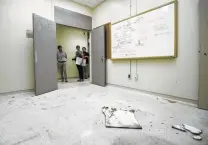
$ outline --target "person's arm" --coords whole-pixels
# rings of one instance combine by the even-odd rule
[[[89,53],[87,52],[86,51],[85,58],[89,58]]]
[[[74,61],[76,61],[77,53],[76,51],[75,54],[74,58],[71,59]]]
[[[65,57],[67,60],[67,55],[65,51]]]

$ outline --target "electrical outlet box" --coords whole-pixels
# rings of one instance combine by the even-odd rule
[[[131,79],[131,74],[128,74],[128,78]]]

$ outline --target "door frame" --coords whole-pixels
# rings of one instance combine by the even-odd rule
[[[76,28],[85,30],[90,31],[92,30],[92,17],[90,16],[84,15],[80,13],[76,12],[66,9],[60,7],[54,6],[54,21],[57,25],[58,24],[62,25]],[[75,18],[76,16],[76,20]]]
[[[54,7],[54,22],[55,22],[57,26],[57,24],[70,27],[76,28],[88,31],[90,37],[91,37],[92,25],[92,17],[90,16],[84,15],[78,12],[75,12],[61,7],[55,6]],[[91,42],[89,37],[89,40],[86,40],[88,44],[89,41],[89,48],[87,43],[87,46],[89,51],[87,52],[91,54]],[[89,69],[89,78],[91,82],[91,57],[90,55]],[[61,14],[65,17],[59,17],[59,16]],[[78,17],[76,18],[80,21],[75,20],[74,17]],[[68,21],[71,17],[73,19],[69,21]],[[84,26],[81,24],[84,24],[88,26]]]

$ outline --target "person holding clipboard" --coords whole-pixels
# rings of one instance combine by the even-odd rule
[[[83,74],[85,79],[88,79],[89,75],[89,53],[87,52],[85,47],[82,47],[83,59],[83,64],[82,62],[83,70],[84,74]]]
[[[80,52],[80,47],[78,44],[76,47],[75,58],[71,60],[74,60],[76,63],[77,68],[79,75],[78,83],[79,82],[80,82],[84,81],[83,74],[83,69],[82,65],[83,61],[83,56],[81,50]]]

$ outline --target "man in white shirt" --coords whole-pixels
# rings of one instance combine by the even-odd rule
[[[65,79],[65,82],[68,82],[67,77],[66,67],[67,55],[62,49],[62,47],[60,44],[58,47],[57,55],[58,69],[59,69],[62,81],[63,83]]]

